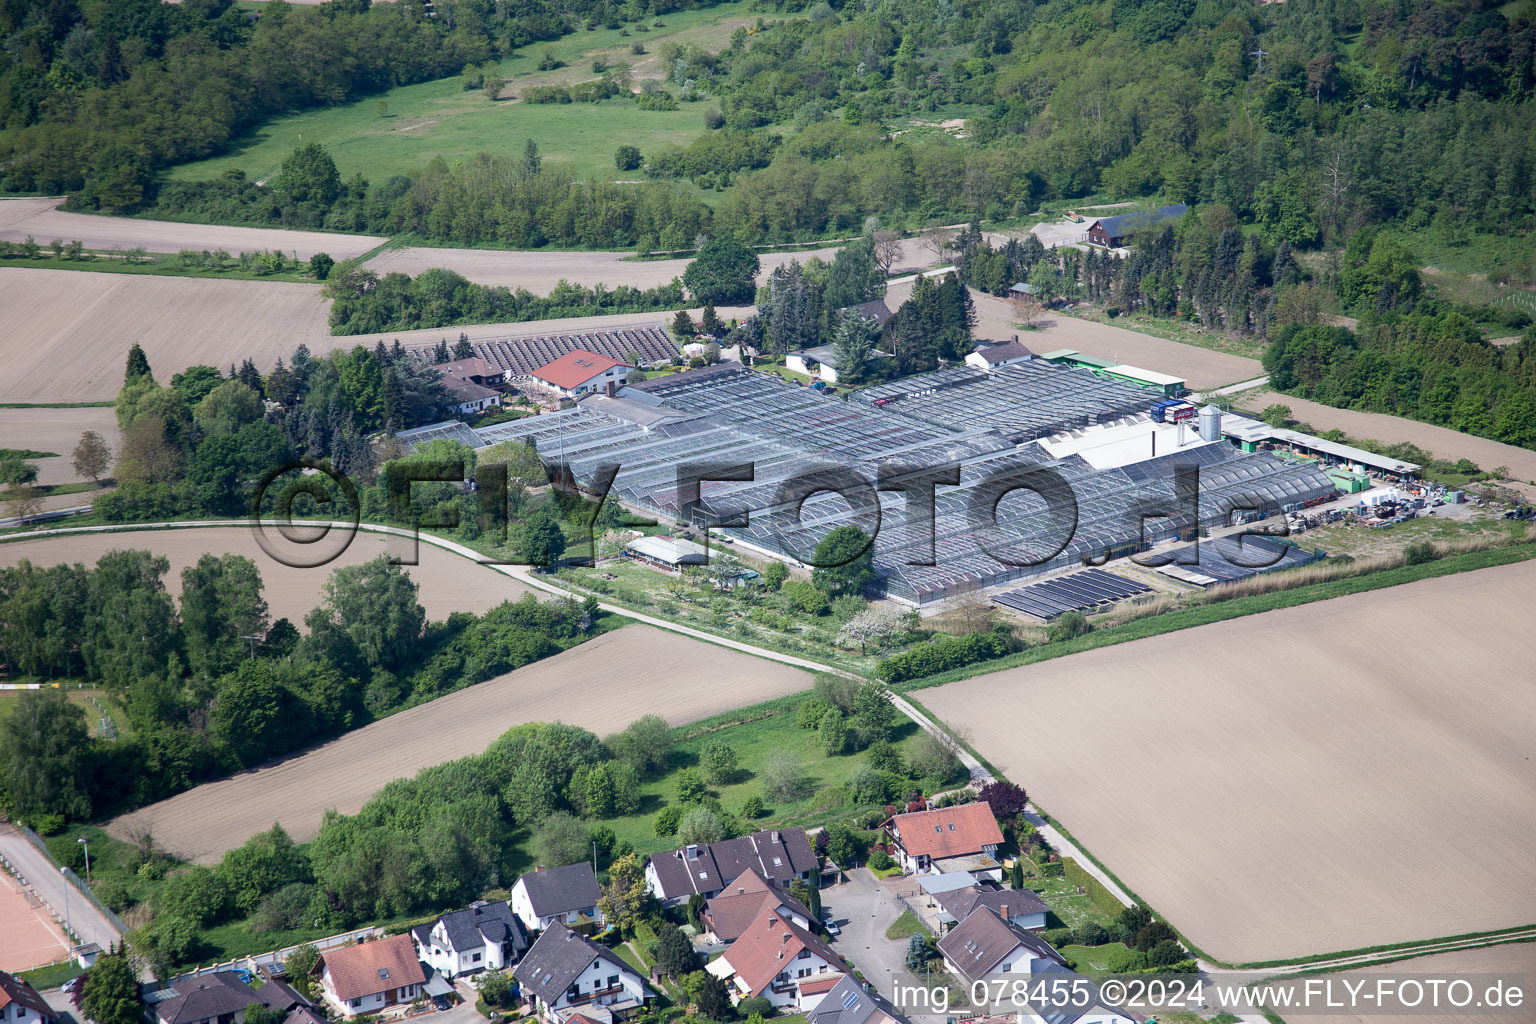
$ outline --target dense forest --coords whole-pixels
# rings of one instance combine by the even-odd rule
[[[219,209],[221,217],[417,232],[441,242],[686,247],[699,232],[775,241],[858,229],[871,214],[893,223],[1021,217],[1044,201],[1104,194],[1217,204],[1299,250],[1335,243],[1365,224],[1435,229],[1454,242],[1472,233],[1526,234],[1536,202],[1536,137],[1531,133],[1536,29],[1530,11],[1483,3],[1315,0],[1256,6],[1243,0],[1116,0],[1110,3],[1009,1],[989,4],[785,5],[782,16],[712,52],[668,41],[658,49],[672,88],[715,97],[701,142],[648,155],[647,174],[664,180],[633,185],[581,182],[506,153],[426,169],[416,180],[353,181],[325,196],[298,197],[238,179],[163,189],[164,210]],[[12,0],[0,10],[8,189],[82,189],[79,204],[132,210],[154,200],[154,169],[216,151],[229,137],[277,111],[339,102],[395,83],[454,73],[488,54],[620,13],[603,5],[522,6],[517,16],[477,0],[441,5],[430,19],[415,2],[275,10],[253,26],[219,0],[171,7],[148,0],[90,8]],[[966,112],[965,138],[888,133],[881,124],[953,108]],[[711,205],[669,183],[682,177],[721,191]],[[1502,276],[1533,277],[1528,252],[1491,269]],[[774,124],[794,129],[780,145],[752,132]],[[634,3],[636,15],[668,6]]]

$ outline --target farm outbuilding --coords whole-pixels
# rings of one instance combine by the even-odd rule
[[[703,546],[685,539],[666,536],[640,537],[626,545],[624,556],[652,567],[672,572],[680,572],[684,566],[707,564],[707,552]]]
[[[1136,234],[1178,222],[1187,210],[1187,204],[1180,203],[1165,206],[1153,211],[1139,211],[1095,220],[1086,231],[1086,240],[1092,244],[1108,248],[1120,248]]]

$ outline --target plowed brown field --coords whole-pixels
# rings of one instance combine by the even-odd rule
[[[355,812],[383,784],[440,762],[480,752],[510,727],[533,721],[563,721],[605,735],[649,713],[661,713],[674,725],[808,688],[812,677],[800,670],[647,626],[633,625],[596,638],[569,651],[366,726],[304,754],[261,769],[203,786],[111,821],[107,831],[124,838],[148,828],[162,847],[200,863],[212,863],[256,832],[278,821],[300,842],[316,837],[325,809]]]
[[[1212,956],[1231,962],[1257,962],[1523,925],[1536,920],[1536,684],[1530,665],[1530,597],[1536,590],[1536,561],[1526,561],[1217,623],[953,683],[917,695],[941,719],[973,730],[975,748],[1029,792],[1129,887]]]

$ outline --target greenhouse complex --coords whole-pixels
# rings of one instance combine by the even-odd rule
[[[874,561],[888,597],[919,606],[1110,556],[1124,555],[1203,525],[1226,524],[1236,509],[1272,509],[1312,501],[1333,493],[1335,484],[1315,466],[1241,450],[1206,424],[1159,422],[1148,413],[1158,394],[1075,367],[1034,359],[991,369],[956,367],[863,389],[845,400],[731,363],[669,375],[584,398],[573,408],[475,430],[451,421],[399,435],[409,446],[446,436],[480,447],[514,439],[530,443],[548,464],[565,463],[578,486],[594,492],[617,466],[608,496],[657,518],[714,528],[748,549],[803,564],[830,530],[846,522],[876,536]],[[933,495],[931,523],[922,494]]]

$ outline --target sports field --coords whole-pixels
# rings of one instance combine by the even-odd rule
[[[314,838],[327,807],[352,814],[385,782],[414,774],[423,767],[481,751],[506,730],[521,723],[563,721],[605,735],[649,713],[662,713],[674,725],[809,688],[811,677],[800,670],[647,626],[633,625],[603,635],[563,653],[382,720],[278,764],[208,784],[111,821],[106,828],[117,837],[128,837],[148,827],[161,847],[188,859],[208,864],[277,820],[300,842]]]
[[[0,921],[5,923],[0,930],[0,970],[19,972],[61,961],[69,957],[69,946],[59,925],[54,921],[48,908],[33,898],[29,899],[12,875],[0,868]]]
[[[1529,601],[1536,588],[1536,563],[1527,561],[1269,612],[1100,649],[921,691],[921,701],[950,725],[971,729],[976,750],[1019,784],[1122,881],[1207,953],[1227,962],[1260,962],[1523,925],[1536,921],[1536,750],[1536,674],[1530,673]]]
[[[399,551],[396,537],[360,531],[346,550],[333,562],[320,568],[292,568],[276,562],[259,546],[251,529],[242,526],[167,530],[74,534],[0,543],[0,566],[12,566],[25,557],[38,565],[66,561],[93,565],[104,552],[117,549],[147,549],[166,557],[171,566],[164,582],[171,593],[179,595],[182,569],[195,563],[203,553],[244,555],[255,561],[264,581],[264,593],[272,618],[286,617],[302,630],[304,615],[321,602],[323,584],[334,569]],[[515,600],[534,591],[502,573],[428,544],[421,544],[418,564],[405,569],[419,586],[418,599],[429,619],[444,619],[453,611],[483,612],[506,600]]]
[[[697,10],[664,14],[660,28],[645,20],[648,31],[621,36],[619,28],[579,31],[555,41],[528,45],[498,65],[508,87],[499,100],[492,103],[481,89],[465,91],[460,76],[400,87],[347,105],[277,118],[232,144],[228,154],[177,167],[172,176],[192,180],[212,178],[235,166],[257,181],[276,175],[284,159],[300,144],[321,143],[329,149],[344,179],[358,172],[374,183],[396,174],[414,174],[439,156],[451,164],[479,153],[518,154],[529,137],[537,143],[546,165],[566,167],[579,176],[612,179],[637,177],[636,172],[618,172],[613,158],[620,143],[636,145],[644,155],[666,144],[682,144],[705,132],[703,114],[716,100],[681,104],[678,111],[644,111],[635,102],[616,97],[596,104],[529,104],[516,97],[529,86],[576,83],[599,77],[590,69],[594,58],[629,65],[634,81],[666,76],[657,53],[662,42],[693,43],[715,50],[727,45],[732,29],[754,22],[743,1]],[[563,64],[550,72],[536,69],[546,48]],[[644,55],[629,52],[633,43],[644,45]],[[376,105],[381,99],[386,109],[381,117]]]
[[[62,198],[0,199],[0,240],[20,243],[30,236],[42,246],[56,239],[66,242],[79,240],[90,250],[131,249],[139,245],[152,252],[173,253],[183,249],[206,250],[223,249],[231,253],[271,248],[305,261],[317,252],[325,252],[338,260],[359,256],[383,243],[386,239],[370,236],[270,228],[234,227],[69,213],[58,210]]]

